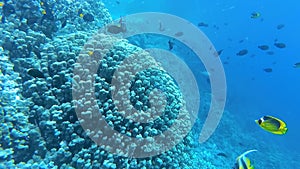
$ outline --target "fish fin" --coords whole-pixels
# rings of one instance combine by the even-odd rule
[[[255,166],[251,165],[250,159],[246,157],[245,157],[244,161],[245,161],[247,169],[254,169],[254,167]]]
[[[246,156],[245,158],[246,155],[252,152],[259,151],[255,149],[251,149],[253,150],[249,150],[245,152],[236,158],[236,163],[238,167],[238,169],[244,169],[243,165],[244,166],[242,161],[245,160],[246,160],[247,163],[247,159],[248,159],[250,164],[250,161]]]
[[[259,151],[255,149],[251,149],[253,150],[249,150],[245,152],[241,155],[240,154],[240,158],[241,156],[245,156],[250,153],[252,152]]]
[[[281,128],[280,127],[280,131],[283,133],[281,134],[284,134],[289,130],[285,127]]]
[[[245,160],[247,167],[250,166],[251,168],[251,163],[249,158],[246,157]]]

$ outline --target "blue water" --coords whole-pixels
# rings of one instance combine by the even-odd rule
[[[109,1],[107,6],[114,18],[139,12],[163,12],[172,14],[186,19],[196,25],[198,23],[202,21],[219,26],[219,31],[211,27],[201,29],[210,39],[217,49],[225,49],[220,60],[225,61],[226,57],[230,57],[230,65],[224,66],[226,71],[228,85],[229,95],[242,105],[232,105],[233,111],[237,111],[238,114],[249,113],[256,115],[264,112],[279,115],[289,121],[290,125],[297,124],[297,106],[300,102],[296,99],[299,94],[299,69],[293,69],[294,63],[298,62],[300,58],[297,50],[297,41],[300,37],[299,30],[300,24],[296,21],[298,17],[297,13],[299,8],[299,4],[292,2],[286,2],[278,1],[266,2],[256,1],[252,2],[228,1],[212,1],[208,2],[194,1],[183,2],[177,1],[147,1],[135,2],[137,1],[126,2],[120,1],[119,6]],[[261,51],[256,47],[261,44],[269,44],[272,50],[275,54],[270,56]],[[234,54],[244,48],[248,49],[251,55],[256,55],[253,58],[248,56],[240,58]],[[289,46],[285,49],[278,49],[272,45],[275,39],[285,42]],[[297,130],[295,133],[291,130],[286,141],[297,142]],[[254,20],[250,18],[250,14],[254,11],[258,11],[262,14],[261,19]],[[267,67],[272,67],[275,71],[269,74],[261,70]],[[281,30],[277,30],[276,26],[283,23],[286,26]],[[238,44],[240,40],[245,40],[242,44]],[[247,119],[247,115],[244,116],[243,119]]]
[[[299,145],[300,137],[298,129],[299,108],[300,82],[299,77],[300,69],[293,68],[294,63],[299,62],[300,58],[298,48],[298,44],[300,25],[297,21],[299,16],[299,3],[295,1],[281,1],[277,0],[273,1],[220,1],[216,0],[210,1],[199,1],[195,0],[185,1],[158,1],[133,1],[129,2],[123,1],[117,5],[112,2],[107,2],[109,10],[114,18],[138,12],[160,12],[169,13],[183,18],[191,22],[196,25],[200,22],[204,22],[210,25],[208,27],[200,28],[209,38],[213,43],[217,49],[225,49],[220,57],[223,62],[227,61],[229,64],[224,66],[228,88],[227,104],[226,109],[234,115],[233,127],[241,128],[243,135],[247,135],[254,131],[258,142],[268,141],[268,144],[274,144],[278,149],[284,153],[290,152],[287,156],[293,156],[295,160],[300,159],[298,153],[300,150]],[[252,123],[255,118],[265,114],[271,114],[285,120],[289,127],[288,133],[283,136],[272,135],[257,131],[255,131],[260,129]],[[262,44],[268,44],[275,55],[269,55],[256,47]],[[284,43],[288,46],[283,49],[276,48],[273,44],[275,39]],[[245,57],[240,57],[235,55],[240,49],[248,49],[249,53]],[[261,13],[261,17],[257,19],[250,19],[251,13],[256,11]],[[264,72],[263,68],[273,68],[273,72],[269,73]],[[277,159],[269,162],[275,163],[277,162],[281,163],[285,159]],[[275,27],[280,24],[285,24],[284,28],[279,30]],[[218,30],[213,28],[213,25],[219,26]],[[241,44],[238,42],[244,40]],[[263,152],[266,150],[258,150]],[[291,164],[291,168],[295,167]]]
[[[57,4],[50,7],[55,19],[46,18],[46,22],[58,25],[58,29],[48,34],[45,27],[38,27],[43,24],[37,21],[35,26],[30,26],[26,31],[21,29],[20,22],[20,17],[13,14],[7,16],[1,26],[1,81],[1,112],[0,168],[138,168],[165,168],[212,169],[233,168],[237,157],[245,151],[253,149],[259,150],[248,155],[255,169],[300,169],[299,164],[300,141],[299,124],[300,68],[295,68],[294,64],[300,62],[299,46],[300,32],[299,14],[300,8],[300,2],[292,1],[261,1],[213,0],[209,1],[197,0],[182,1],[178,0],[146,0],[142,1],[134,0],[102,0],[113,20],[119,21],[120,17],[126,21],[126,15],[144,12],[157,12],[175,15],[191,23],[205,34],[217,50],[223,50],[219,57],[223,66],[226,77],[227,89],[226,103],[223,115],[218,126],[209,139],[202,144],[197,141],[207,115],[207,105],[210,101],[210,86],[211,82],[206,75],[202,74],[206,70],[193,53],[189,55],[185,55],[190,49],[174,40],[177,45],[172,49],[168,49],[168,38],[164,36],[150,37],[156,39],[155,44],[141,44],[140,48],[160,48],[177,55],[192,71],[200,88],[201,103],[196,122],[188,136],[168,153],[163,153],[153,157],[139,159],[129,158],[111,154],[90,140],[82,129],[72,107],[71,84],[79,83],[73,73],[74,63],[78,58],[80,50],[95,31],[105,25],[108,20],[101,22],[97,22],[97,14],[101,8],[86,5],[96,1],[86,1],[69,2],[70,11]],[[288,132],[283,135],[274,135],[263,130],[253,121],[265,115],[270,115],[283,120],[287,124]],[[110,62],[109,57],[105,60],[112,69],[107,69],[107,74],[102,75],[99,83],[102,88],[109,91],[107,85],[111,80],[110,73],[119,62]],[[96,21],[86,22],[76,13],[80,8],[84,9],[83,13],[93,13]],[[29,76],[28,70],[33,67],[40,70],[45,77],[38,78]],[[27,52],[32,45],[30,35],[36,39],[48,39],[39,41],[43,45],[34,44],[38,52]],[[129,43],[137,45],[150,40],[139,37],[128,38]],[[277,41],[286,44],[286,48],[279,48],[274,45]],[[39,1],[32,1],[40,13],[43,7],[39,5]],[[241,57],[236,54],[246,48],[249,52]],[[268,45],[269,49],[265,52],[257,47],[261,45]],[[132,127],[126,123],[126,132],[134,133]],[[101,97],[100,107],[110,102]],[[255,19],[251,18],[252,12],[257,12],[261,15]],[[61,27],[63,20],[63,15],[68,21],[65,27]],[[196,25],[201,22],[209,25],[206,27]],[[16,8],[16,1],[8,1]],[[284,25],[282,29],[277,29],[277,25]],[[82,102],[82,105],[90,105],[91,103]],[[271,67],[271,72],[264,71]],[[55,4],[53,0],[49,4]]]

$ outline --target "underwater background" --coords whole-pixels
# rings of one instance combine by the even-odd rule
[[[0,102],[0,136],[0,168],[189,168],[218,169],[233,168],[237,157],[247,150],[255,149],[259,151],[247,155],[255,169],[265,169],[299,169],[300,149],[299,121],[300,69],[300,58],[298,50],[300,5],[297,1],[260,1],[214,0],[210,1],[148,0],[143,1],[131,0],[76,1],[70,0],[6,0],[1,2],[1,17]],[[95,57],[102,61],[95,79],[95,91],[102,114],[118,132],[138,136],[147,137],[146,132],[151,136],[164,132],[166,127],[170,127],[177,114],[176,105],[174,112],[160,122],[168,125],[148,125],[141,127],[120,118],[115,107],[111,102],[109,83],[115,70],[120,62],[138,49],[135,45],[142,48],[154,46],[177,53],[179,58],[185,62],[196,76],[196,80],[201,89],[201,104],[196,122],[183,140],[171,149],[157,156],[142,158],[125,157],[110,153],[105,147],[97,146],[80,125],[75,109],[75,105],[90,105],[83,100],[73,101],[72,90],[81,90],[79,86],[89,86],[88,82],[74,76],[74,69],[78,68],[77,60],[82,57]],[[121,22],[120,17],[126,23],[126,16],[140,12],[160,12],[175,15],[192,23],[207,36],[217,50],[225,71],[227,87],[226,105],[221,121],[212,136],[205,143],[199,143],[198,138],[210,104],[209,77],[201,63],[194,64],[195,55],[185,56],[185,48],[179,48],[176,40],[171,50],[167,37],[154,37],[143,40],[143,36],[133,37],[113,45],[115,39],[102,35],[92,36],[101,28],[115,20]],[[140,73],[132,83],[132,91],[141,98],[144,94],[139,92],[138,78],[159,82],[157,88],[164,90],[172,99],[170,105],[181,104],[176,83],[170,82],[172,78],[162,70],[149,69],[147,72],[161,78],[154,79],[146,73]],[[275,135],[261,129],[254,121],[265,115],[271,115],[284,121],[287,125],[288,131],[283,135]],[[151,58],[145,53],[143,64],[153,64]],[[87,40],[93,38],[99,41],[100,47]],[[112,48],[105,57],[101,51],[108,47]],[[142,100],[130,99],[135,104]],[[121,29],[114,33],[118,34],[125,30]],[[172,87],[164,88],[165,83]],[[143,104],[149,104],[146,100]],[[147,86],[151,89],[156,87]]]

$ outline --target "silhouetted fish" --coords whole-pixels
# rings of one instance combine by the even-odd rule
[[[34,68],[31,68],[27,70],[27,73],[31,76],[35,78],[45,78],[44,74],[39,70]]]
[[[224,49],[222,49],[217,52],[219,56],[220,54],[221,56],[221,52],[222,53]]]
[[[244,50],[240,50],[237,54],[236,52],[236,55],[241,56],[245,55],[249,52],[248,51],[247,49],[242,49]]]
[[[61,28],[64,28],[65,27],[67,23],[67,19],[63,20],[63,21],[61,25]]]
[[[218,156],[227,157],[228,157],[225,153],[221,152],[217,154]]]
[[[126,30],[123,26],[122,28],[122,25],[108,25],[107,27],[107,31],[113,34],[117,34],[123,32],[127,31]]]
[[[265,52],[269,55],[274,55],[274,52],[273,51],[272,51]]]
[[[285,25],[283,24],[279,24],[279,26],[278,24],[276,28],[279,30],[283,28],[284,28]]]
[[[241,43],[242,43],[246,40],[243,39],[238,42]]]
[[[214,56],[216,56],[217,57],[221,55],[224,49],[222,49],[216,52],[214,52]]]
[[[283,43],[274,43],[275,46],[279,48],[285,48],[287,46]]]
[[[199,24],[198,22],[198,27],[208,27],[208,24],[204,23],[205,22],[200,22]]]
[[[267,45],[259,45],[258,48],[262,50],[268,50],[269,48],[269,46]]]
[[[94,16],[92,14],[88,13],[83,16],[84,21],[89,22],[95,21],[94,20]]]
[[[273,71],[272,68],[267,68],[263,69],[265,72],[269,73]]]
[[[174,41],[173,43],[170,39],[168,42],[169,50],[172,50],[174,46]]]
[[[294,64],[294,68],[300,68],[300,62],[298,62]]]
[[[174,34],[174,36],[179,37],[183,35],[183,32],[178,32]]]

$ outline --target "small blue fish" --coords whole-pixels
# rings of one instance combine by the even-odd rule
[[[252,152],[256,151],[258,150],[250,150],[248,151],[247,151],[242,154],[238,157],[237,157],[235,165],[233,169],[254,169],[254,167],[255,166],[251,165],[250,159],[246,157],[246,155]]]

